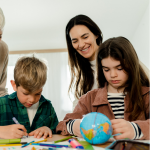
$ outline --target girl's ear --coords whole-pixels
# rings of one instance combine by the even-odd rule
[[[17,91],[17,88],[14,80],[12,80],[10,81],[14,91]]]

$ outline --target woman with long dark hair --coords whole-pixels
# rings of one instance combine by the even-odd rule
[[[84,94],[93,89],[95,89],[98,87],[96,83],[95,74],[95,67],[96,63],[95,56],[97,50],[100,44],[102,43],[103,37],[102,33],[100,29],[96,24],[95,22],[91,20],[88,16],[83,15],[80,15],[73,17],[68,23],[66,27],[66,38],[68,49],[69,58],[69,62],[71,73],[71,81],[70,85],[69,90],[70,91],[74,84],[75,92],[74,91],[75,99],[73,106],[74,107],[75,107],[78,101],[79,97],[80,97]]]

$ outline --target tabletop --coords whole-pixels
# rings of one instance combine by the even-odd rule
[[[70,136],[65,136],[58,134],[54,134],[53,133],[52,138],[47,138],[47,142],[51,142],[63,139],[67,137],[68,137]],[[104,148],[111,144],[111,142],[107,142],[103,144],[97,144],[92,146],[94,146]]]

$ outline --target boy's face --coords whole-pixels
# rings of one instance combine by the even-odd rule
[[[11,83],[14,90],[15,91],[17,92],[17,96],[21,104],[28,108],[29,107],[30,107],[34,104],[38,102],[40,99],[43,88],[40,89],[32,93],[30,93],[25,89],[21,86],[18,86],[18,88],[13,80],[11,80]]]

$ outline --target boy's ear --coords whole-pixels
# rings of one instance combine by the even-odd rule
[[[14,91],[17,91],[17,88],[14,80],[12,80],[10,81]]]

